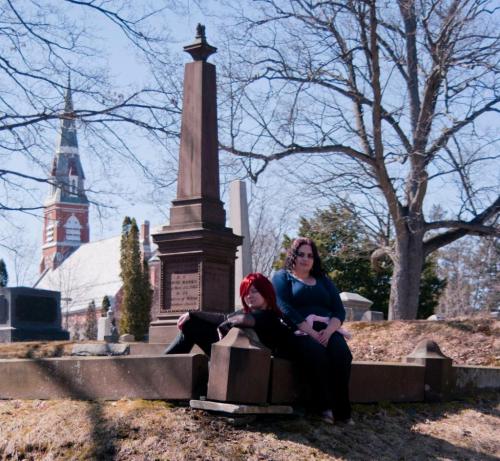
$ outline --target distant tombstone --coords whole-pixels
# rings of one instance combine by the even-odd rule
[[[113,316],[112,311],[108,309],[106,317],[98,317],[97,334],[97,340],[104,341],[106,336],[111,336],[111,331]]]
[[[364,313],[369,310],[373,302],[366,298],[362,296],[355,293],[345,292],[340,293],[340,297],[346,309],[346,319],[349,321],[357,321],[361,320]]]
[[[427,318],[427,320],[432,321],[439,321],[444,320],[444,317],[438,314],[433,314]]]
[[[122,342],[135,342],[135,338],[134,335],[130,334],[123,334],[119,337],[119,341]]]
[[[0,342],[7,342],[41,340],[69,340],[69,332],[62,330],[61,323],[60,292],[23,287],[12,287],[8,288],[0,288]]]
[[[369,310],[369,311],[364,312],[361,318],[361,321],[371,322],[382,321],[384,320],[384,316],[383,312],[377,311],[373,311]]]
[[[229,201],[230,208],[229,212],[230,220],[230,225],[234,233],[243,237],[242,245],[238,246],[236,255],[235,268],[235,309],[241,308],[241,300],[239,294],[239,287],[242,280],[248,273],[252,272],[252,260],[250,242],[250,235],[246,186],[245,182],[240,180],[230,182]]]

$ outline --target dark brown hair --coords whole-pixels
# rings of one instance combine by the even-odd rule
[[[315,277],[321,277],[324,273],[318,251],[316,245],[312,239],[303,237],[299,237],[294,240],[292,244],[287,253],[286,260],[285,258],[284,268],[289,271],[293,271],[298,253],[300,248],[304,245],[310,245],[312,250],[313,256],[313,266],[309,274]]]

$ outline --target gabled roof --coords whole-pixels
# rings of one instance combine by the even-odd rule
[[[102,298],[106,295],[113,297],[117,294],[122,285],[120,274],[120,235],[108,239],[87,243],[81,246],[55,269],[44,274],[36,284],[36,288],[48,289],[61,291],[61,307],[64,315],[68,309],[69,313],[85,311],[90,301],[94,300],[97,307],[101,306]],[[68,297],[71,301],[65,301]]]

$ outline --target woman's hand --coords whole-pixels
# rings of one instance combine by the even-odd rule
[[[302,331],[306,333],[315,340],[321,343],[319,335],[319,333],[315,331],[312,327],[307,321],[304,321],[296,326]]]
[[[334,317],[332,317],[326,329],[323,330],[318,333],[319,339],[319,341],[322,345],[326,347],[328,344],[329,340],[333,333],[334,333],[341,327],[341,323],[339,319]]]
[[[184,314],[183,314],[178,318],[177,323],[177,328],[182,331],[183,324],[190,318],[190,313],[188,312]]]

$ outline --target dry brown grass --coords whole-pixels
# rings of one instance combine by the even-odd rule
[[[313,419],[296,417],[263,418],[242,427],[236,427],[220,417],[182,407],[174,407],[163,402],[128,401],[110,402],[86,402],[66,400],[52,401],[0,401],[0,459],[21,460],[224,460],[427,460],[431,459],[492,461],[500,457],[500,446],[498,436],[500,429],[500,404],[498,396],[480,396],[473,401],[442,404],[372,405],[354,405],[355,426],[331,426]]]
[[[486,318],[471,318],[443,321],[418,321],[366,322],[356,322],[346,323],[346,327],[353,332],[354,336],[349,343],[355,360],[388,361],[399,361],[411,352],[419,341],[426,338],[436,341],[444,354],[452,358],[455,364],[460,364],[490,366],[500,366],[500,321]]]

